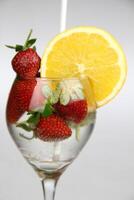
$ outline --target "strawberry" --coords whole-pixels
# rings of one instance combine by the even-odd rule
[[[35,43],[36,39],[30,39],[32,32],[32,30],[31,30],[28,36],[24,45],[16,45],[15,47],[13,46],[5,45],[8,47],[16,50],[17,52],[17,53],[12,60],[12,66],[14,70],[17,74],[19,78],[24,79],[30,79],[35,77],[38,73],[39,67],[40,69],[40,64],[41,60],[37,53],[35,49],[35,45],[32,49],[32,45]]]
[[[35,88],[36,84],[37,83],[35,79],[30,79],[32,80],[28,79],[30,80],[17,80],[15,84],[16,91],[15,92],[15,97],[18,103],[17,104],[19,105],[20,109],[24,111],[28,111],[29,110],[29,106],[33,92],[34,88]]]
[[[39,123],[38,123],[36,128],[35,131],[36,136],[40,138],[41,140],[46,141],[58,141],[63,140],[71,136],[72,132],[71,130],[62,118],[54,114],[51,115],[47,117],[41,117]]]
[[[17,105],[17,102],[15,96],[15,84],[13,84],[13,85],[10,92],[7,104],[6,114],[7,118],[7,121],[10,123],[15,123],[20,118],[23,113],[24,112],[20,109],[19,108]]]
[[[59,102],[54,105],[54,107],[57,113],[66,120],[76,122],[74,123],[79,123],[86,117],[88,109],[87,101],[85,100],[74,100],[76,101],[72,101],[67,104],[68,105],[63,105],[59,103]]]
[[[7,121],[10,123],[15,123],[21,116],[24,112],[29,110],[29,106],[33,92],[34,88],[36,85],[36,80],[34,79],[30,79],[32,80],[16,80],[13,85],[10,93],[7,105]]]
[[[39,69],[40,65],[40,60],[41,60],[37,53],[31,48],[29,48],[23,51],[18,52],[15,56],[12,61],[12,65],[14,70],[18,75],[20,78],[27,79],[35,77]]]

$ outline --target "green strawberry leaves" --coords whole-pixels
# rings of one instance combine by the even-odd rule
[[[12,49],[15,49],[16,52],[21,51],[23,50],[23,46],[18,44],[16,44],[15,48],[14,46],[6,45],[5,46]]]
[[[26,49],[31,47],[36,41],[38,39],[29,39],[31,40],[27,41],[26,45],[25,49],[26,47]]]
[[[32,29],[31,29],[26,40],[24,45],[23,48],[25,50],[31,47],[36,41],[36,39],[34,38],[30,39],[30,38],[32,34]]]
[[[17,125],[15,126],[23,129],[29,132],[33,130],[39,121],[41,113],[37,112],[31,112],[27,114],[30,115],[29,118],[25,121],[17,124]]]
[[[50,102],[48,100],[47,104],[46,104],[42,114],[42,116],[47,117],[53,114],[53,108]]]
[[[36,47],[32,45],[34,44],[35,44],[35,43],[37,39],[35,38],[30,39],[30,38],[32,34],[32,29],[31,29],[25,42],[24,45],[17,44],[16,46],[4,45],[7,47],[13,49],[15,49],[16,52],[23,51],[31,47],[32,48],[36,51]]]
[[[15,46],[15,49],[18,53],[18,51],[22,51],[23,50],[23,46],[18,44]]]
[[[29,132],[33,130],[26,122],[23,122],[18,124],[15,126],[23,129]]]
[[[40,113],[39,112],[35,112],[28,118],[27,123],[37,125],[38,122],[40,118]]]

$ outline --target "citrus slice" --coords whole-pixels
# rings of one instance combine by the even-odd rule
[[[63,78],[76,77],[80,75],[85,75],[89,77],[92,83],[96,102],[98,107],[102,106],[111,100],[119,91],[123,85],[126,78],[127,68],[126,59],[122,49],[118,43],[111,34],[101,29],[94,27],[75,27],[77,28],[70,29],[63,32],[58,35],[51,41],[46,49],[42,58],[41,65],[41,77],[54,77]]]

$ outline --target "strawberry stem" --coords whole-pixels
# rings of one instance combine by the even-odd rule
[[[35,138],[35,136],[34,133],[32,137],[28,137],[21,133],[20,132],[19,136],[27,140],[31,140]]]
[[[75,130],[76,128],[75,132],[76,130],[76,139],[79,143],[80,139],[80,127],[78,126],[76,126]]]

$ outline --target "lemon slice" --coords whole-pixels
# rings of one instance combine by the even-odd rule
[[[118,43],[111,34],[101,29],[94,27],[75,27],[77,28],[70,29],[63,32],[58,35],[51,41],[46,49],[42,58],[41,65],[41,77],[54,77],[63,78],[76,77],[80,75],[85,75],[89,77],[92,83],[94,93],[96,102],[98,107],[102,106],[111,100],[119,91],[123,85],[126,78],[127,68],[126,59],[122,49]]]

